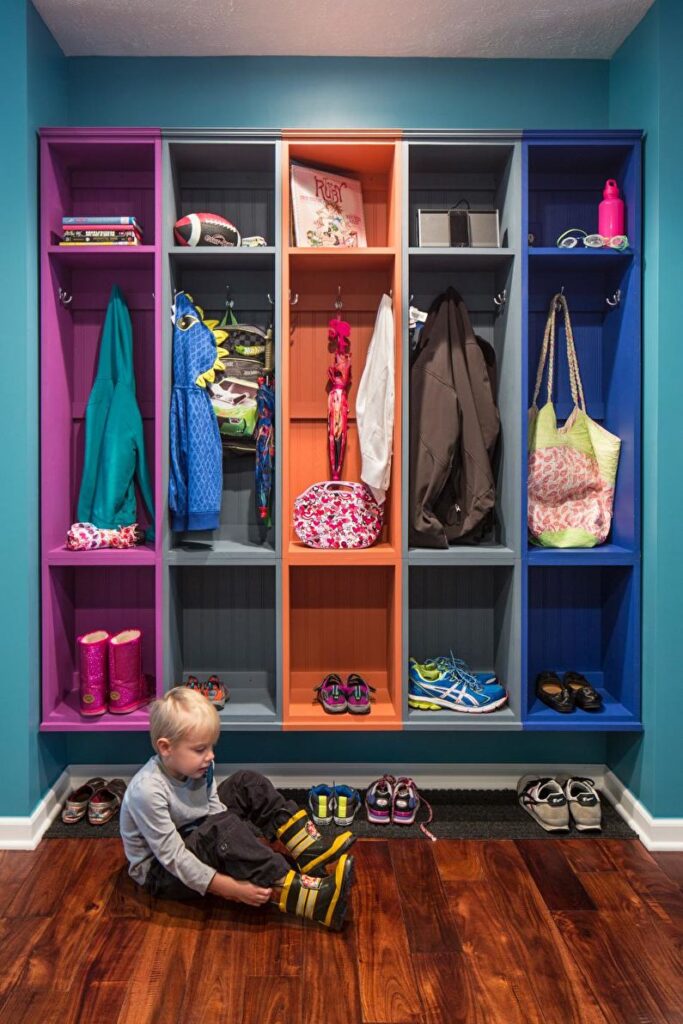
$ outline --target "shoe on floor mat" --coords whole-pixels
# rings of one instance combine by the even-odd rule
[[[524,776],[519,780],[517,788],[519,805],[545,830],[549,832],[561,831],[565,832],[569,830],[570,819],[568,803],[564,791],[557,781],[548,777]]]
[[[558,777],[557,781],[563,788],[570,814],[576,829],[580,831],[595,830],[601,830],[601,808],[600,799],[593,780],[589,778],[573,777],[566,778]]]

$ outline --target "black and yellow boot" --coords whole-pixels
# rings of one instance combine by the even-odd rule
[[[333,874],[323,877],[317,877],[292,871],[288,872],[281,887],[278,905],[281,912],[312,920],[336,932],[341,929],[347,910],[353,867],[353,857],[342,853]]]
[[[298,869],[302,874],[324,875],[326,866],[336,860],[352,846],[356,838],[351,832],[346,831],[328,840],[319,833],[306,810],[300,809],[276,830],[277,838],[283,843],[296,863]]]

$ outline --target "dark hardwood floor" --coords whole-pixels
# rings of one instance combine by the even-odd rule
[[[683,854],[650,855],[639,842],[610,840],[470,841],[449,840],[359,841],[356,845],[356,879],[350,919],[342,935],[284,917],[275,910],[259,911],[210,899],[192,905],[152,901],[128,879],[118,840],[47,840],[34,852],[0,852],[0,1024],[381,1024],[683,1024]]]

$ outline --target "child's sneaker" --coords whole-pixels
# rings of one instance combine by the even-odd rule
[[[372,783],[368,788],[365,798],[365,803],[368,821],[375,824],[389,824],[392,819],[393,796],[396,779],[391,775],[387,774]]]
[[[202,689],[203,695],[219,710],[224,708],[226,701],[226,693],[217,675],[211,675]]]
[[[533,776],[524,776],[519,780],[517,788],[518,798],[521,807],[545,830],[551,832],[569,830],[569,809],[566,797],[559,783],[551,778],[541,778]]]
[[[329,714],[338,714],[347,712],[348,705],[345,688],[339,675],[335,673],[331,673],[326,675],[320,685],[313,690],[317,693],[316,701],[320,702],[325,712]]]
[[[334,788],[325,784],[311,786],[308,796],[308,804],[312,818],[316,825],[332,823],[335,803]]]
[[[400,777],[397,781],[393,793],[392,822],[396,824],[409,825],[414,824],[419,807],[420,799],[414,781],[407,777]]]
[[[361,803],[360,795],[357,789],[356,789],[343,784],[334,786],[334,821],[337,826],[347,826],[351,825],[357,812],[360,807]]]
[[[344,688],[344,692],[347,700],[348,711],[353,714],[369,714],[371,710],[371,698],[370,694],[375,692],[375,688],[373,687],[357,673],[350,673],[347,679],[347,684]]]

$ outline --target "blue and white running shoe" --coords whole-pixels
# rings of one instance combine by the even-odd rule
[[[439,710],[446,709],[458,712],[475,714],[491,712],[507,703],[508,695],[504,688],[497,683],[483,687],[473,675],[460,670],[457,676],[428,665],[421,665],[411,658],[409,676],[409,706],[421,710]]]
[[[472,672],[466,662],[462,659],[455,658],[452,651],[447,656],[442,656],[427,660],[424,664],[429,667],[434,667],[447,674],[452,678],[460,678],[463,673],[467,676],[473,676],[482,687],[499,686],[498,680],[495,673],[487,672]]]

